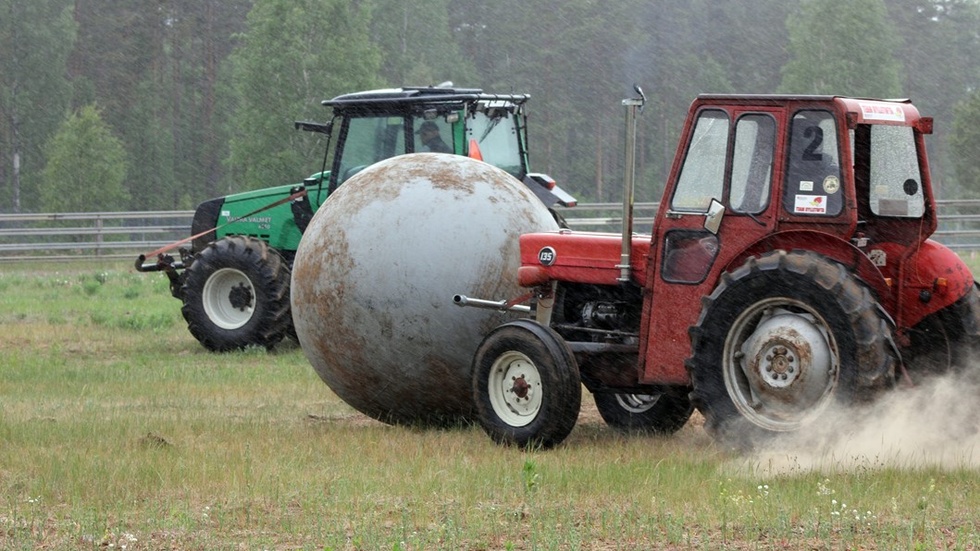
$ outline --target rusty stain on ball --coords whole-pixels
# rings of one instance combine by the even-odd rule
[[[517,285],[516,273],[520,264],[518,236],[526,232],[554,230],[558,227],[548,210],[520,181],[490,165],[460,156],[421,153],[400,156],[372,165],[346,182],[321,206],[308,227],[296,255],[292,274],[291,298],[294,323],[300,345],[319,377],[345,402],[365,414],[389,423],[435,425],[469,419],[474,415],[469,379],[472,356],[485,333],[516,315],[453,305],[453,294],[497,300],[514,298],[526,292]]]

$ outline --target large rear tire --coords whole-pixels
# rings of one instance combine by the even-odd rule
[[[228,236],[212,243],[198,255],[187,270],[182,292],[184,302],[182,312],[191,333],[201,344],[211,351],[222,352],[256,346],[271,348],[281,340],[288,331],[291,320],[289,297],[290,271],[282,257],[262,241],[242,236]]]
[[[685,387],[678,387],[651,394],[607,393],[594,393],[593,397],[599,414],[610,427],[629,433],[672,434],[684,426],[694,411],[688,395],[690,390]]]
[[[909,345],[901,350],[904,365],[913,383],[919,383],[930,377],[965,370],[976,363],[980,349],[980,291],[975,283],[970,291],[956,303],[925,318],[909,331]]]
[[[719,440],[741,447],[751,447],[756,441],[783,432],[795,431],[816,419],[831,402],[853,403],[867,400],[894,383],[896,359],[889,326],[868,289],[838,264],[814,253],[777,251],[757,259],[753,258],[734,272],[723,274],[721,283],[704,302],[699,320],[691,330],[693,355],[687,364],[693,383],[692,399],[705,418],[705,428]]]
[[[569,435],[577,420],[581,404],[581,383],[576,361],[564,340],[551,329],[531,320],[519,320],[496,327],[480,344],[474,357],[472,380],[472,390],[480,424],[496,443],[526,447],[550,448],[560,443]]]

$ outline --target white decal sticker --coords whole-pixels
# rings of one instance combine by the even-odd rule
[[[905,121],[904,111],[900,105],[884,102],[859,102],[864,120],[876,120],[901,122]]]
[[[820,195],[797,195],[795,198],[794,213],[801,214],[826,214],[827,210],[826,205],[826,196]]]
[[[799,185],[800,191],[808,192],[812,192],[814,188],[813,182],[811,181],[800,181]]]
[[[874,265],[879,267],[883,267],[887,265],[887,256],[885,251],[878,249],[874,249],[869,251],[867,256],[871,260]]]
[[[840,181],[838,177],[833,175],[830,175],[825,178],[823,182],[823,189],[825,193],[829,194],[833,194],[837,192],[840,188]]]

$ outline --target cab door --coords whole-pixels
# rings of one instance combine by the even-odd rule
[[[687,125],[683,160],[675,162],[653,231],[642,326],[640,380],[647,384],[690,384],[684,363],[690,352],[689,327],[695,324],[700,311],[701,297],[711,293],[722,267],[747,246],[773,231],[777,222],[778,206],[773,199],[777,180],[779,142],[785,117],[784,110],[770,107],[730,106],[708,106],[695,110]]]

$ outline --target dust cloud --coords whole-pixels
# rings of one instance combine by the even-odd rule
[[[960,469],[980,467],[980,364],[974,361],[968,369],[957,374],[933,378],[916,385],[906,384],[885,393],[872,404],[861,407],[839,407],[825,412],[817,421],[795,433],[779,436],[742,459],[740,467],[775,475],[814,471],[823,472],[847,472],[861,469],[910,468]]]

